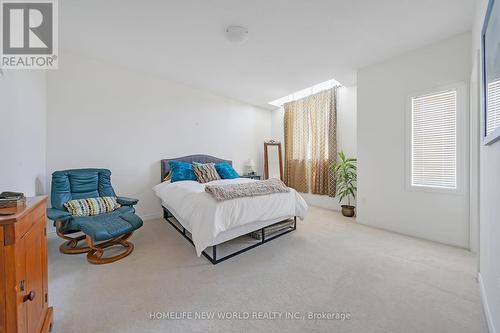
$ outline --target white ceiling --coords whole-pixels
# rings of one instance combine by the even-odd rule
[[[61,48],[137,70],[144,71],[211,92],[256,105],[264,105],[268,102],[314,84],[333,78],[345,85],[354,84],[356,69],[421,46],[471,30],[475,0],[209,0],[146,1],[132,0],[59,0]],[[248,39],[242,44],[233,44],[225,39],[224,30],[230,24],[244,25],[249,31]]]

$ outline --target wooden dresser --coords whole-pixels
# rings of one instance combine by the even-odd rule
[[[48,275],[46,221],[46,208],[47,196],[27,198],[26,206],[21,207],[0,209],[0,212],[15,211],[14,215],[0,215],[0,333],[32,333],[47,332],[51,329],[53,310],[48,304]]]

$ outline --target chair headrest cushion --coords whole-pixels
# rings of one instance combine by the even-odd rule
[[[116,196],[113,188],[111,184],[111,172],[107,169],[73,169],[71,170],[57,171],[52,174],[52,178],[51,199],[52,207],[62,210],[65,210],[64,203],[70,200],[100,197],[107,196]]]

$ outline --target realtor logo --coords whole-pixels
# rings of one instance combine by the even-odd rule
[[[1,59],[0,68],[7,69],[56,69],[58,65],[57,56],[58,47],[57,4],[57,0],[33,0],[29,1],[11,0],[0,0],[1,33]]]

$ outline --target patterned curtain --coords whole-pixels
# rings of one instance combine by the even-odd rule
[[[328,168],[335,159],[337,154],[336,131],[336,87],[307,97],[303,99],[284,104],[285,156],[285,183],[299,192],[335,196],[335,179]]]

